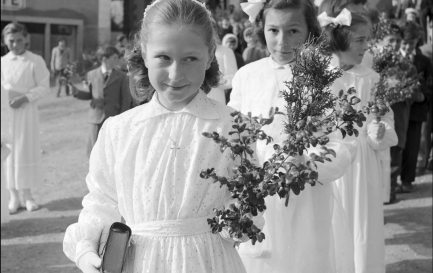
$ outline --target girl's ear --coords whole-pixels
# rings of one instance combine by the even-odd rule
[[[141,56],[143,60],[145,67],[148,68],[147,65],[146,54],[145,50],[144,45],[141,45]]]
[[[213,61],[215,57],[216,45],[215,45],[210,49],[209,58],[206,66],[206,70],[208,70],[210,68]]]

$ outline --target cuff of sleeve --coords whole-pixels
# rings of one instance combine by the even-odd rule
[[[32,102],[36,100],[36,98],[33,94],[29,93],[27,94],[26,95],[27,99],[28,97],[29,102]]]
[[[89,252],[92,252],[97,253],[96,247],[94,242],[87,240],[82,240],[77,243],[76,249],[75,262],[77,266],[79,265],[79,261],[81,257],[85,254]]]

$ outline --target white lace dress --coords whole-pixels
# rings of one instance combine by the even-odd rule
[[[233,162],[219,151],[219,146],[209,139],[202,136],[202,132],[211,132],[216,131],[227,136],[231,128],[231,109],[206,97],[201,91],[188,106],[178,112],[170,112],[161,106],[155,96],[150,102],[107,120],[104,124],[90,158],[89,172],[86,179],[89,192],[83,199],[83,208],[78,221],[67,228],[64,240],[64,252],[71,260],[75,261],[88,251],[97,251],[104,243],[109,226],[123,216],[133,232],[132,245],[127,257],[125,272],[132,273],[192,273],[196,272],[233,273],[245,272],[244,268],[232,241],[224,239],[219,234],[212,234],[206,219],[213,215],[213,208],[220,208],[230,201],[230,192],[209,180],[199,178],[201,170],[214,167],[219,174],[226,175],[232,167]]]

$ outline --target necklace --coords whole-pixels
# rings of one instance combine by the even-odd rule
[[[174,156],[176,159],[177,153],[177,151],[181,149],[182,147],[179,146],[178,143],[169,136],[170,141],[172,142],[172,146],[169,148],[174,151]]]

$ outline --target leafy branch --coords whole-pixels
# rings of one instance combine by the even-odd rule
[[[325,40],[320,39],[307,41],[296,53],[295,61],[291,66],[293,78],[286,83],[287,90],[282,91],[282,96],[285,102],[285,112],[280,112],[278,108],[269,110],[269,118],[253,117],[250,112],[246,117],[238,112],[232,113],[234,130],[229,132],[230,139],[213,132],[204,132],[204,136],[213,139],[220,147],[221,152],[229,150],[232,158],[237,162],[230,177],[219,176],[213,168],[202,171],[200,176],[205,179],[211,179],[222,186],[227,186],[234,200],[230,206],[221,210],[215,208],[215,216],[208,221],[214,233],[227,229],[230,235],[234,238],[240,239],[246,236],[251,239],[253,244],[264,239],[265,235],[253,222],[252,217],[264,212],[266,208],[265,200],[266,196],[277,196],[285,200],[285,205],[288,205],[291,191],[296,195],[305,189],[305,184],[316,185],[319,181],[319,175],[317,171],[317,162],[323,163],[332,161],[332,157],[336,157],[336,152],[326,146],[329,141],[329,135],[336,131],[340,131],[344,137],[348,135],[359,135],[355,125],[361,127],[366,119],[362,111],[356,111],[353,106],[361,101],[356,97],[354,88],[334,94],[331,90],[332,83],[343,74],[341,70],[329,68],[331,57],[325,54]],[[259,167],[254,158],[254,148],[256,141],[265,141],[268,145],[274,140],[261,128],[274,122],[275,115],[283,115],[284,121],[282,128],[286,137],[283,143],[273,143],[274,154]],[[319,145],[320,149],[319,153],[310,153],[308,157],[304,156],[308,149]]]

